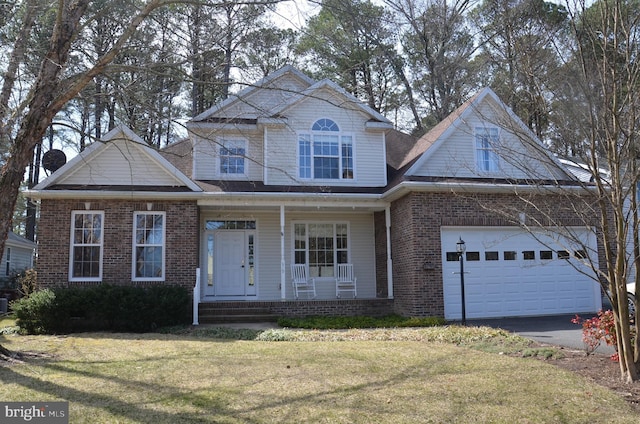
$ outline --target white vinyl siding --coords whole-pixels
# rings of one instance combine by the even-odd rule
[[[102,280],[102,269],[104,230],[104,211],[72,211],[71,222],[71,236],[69,278],[70,281],[93,281],[97,282]]]
[[[263,178],[263,170],[264,166],[263,155],[263,147],[262,132],[250,131],[243,131],[241,135],[237,133],[220,134],[212,137],[205,137],[193,134],[195,140],[194,147],[194,174],[196,180],[239,179],[253,181],[261,181]],[[220,155],[221,147],[226,146],[239,147],[244,144],[245,153],[244,164],[244,173],[225,173],[221,172],[221,166]]]
[[[2,264],[3,266],[2,275],[9,276],[22,271],[33,267],[33,249],[16,246],[9,246],[7,241],[7,247],[5,247],[5,252],[2,258]]]
[[[386,186],[386,162],[384,142],[384,136],[382,132],[364,131],[365,124],[370,118],[359,112],[340,108],[331,104],[331,99],[327,101],[313,97],[300,102],[296,108],[287,111],[287,127],[269,128],[268,133],[267,150],[269,168],[264,171],[269,174],[265,180],[272,185],[326,185],[328,181],[333,185],[372,187]],[[343,134],[352,136],[353,165],[354,179],[344,179],[315,181],[311,179],[301,179],[298,172],[299,166],[299,134],[309,134],[309,127],[321,116],[327,117],[335,121]]]
[[[126,143],[122,141],[109,141],[105,149],[97,156],[79,166],[69,175],[59,182],[60,184],[103,185],[134,185],[175,186],[178,180],[147,155],[143,153],[144,146],[137,146],[133,143]]]
[[[252,212],[239,213],[233,215],[235,220],[249,217],[257,222],[256,249],[257,274],[256,279],[257,300],[279,300],[281,296],[280,284],[281,260],[279,247],[281,243],[279,213],[275,212]],[[375,265],[375,255],[374,222],[372,213],[357,214],[353,215],[349,214],[338,213],[331,215],[331,222],[343,222],[348,223],[350,235],[350,260],[354,265],[358,282],[358,298],[376,298]],[[293,222],[326,222],[327,217],[326,213],[290,213],[285,210],[285,256],[286,270],[285,287],[287,299],[293,299],[289,269],[293,257],[292,232]],[[335,299],[335,284],[329,280],[317,283],[318,298]],[[206,213],[202,219],[208,219]]]
[[[559,167],[543,154],[539,146],[533,147],[523,143],[527,136],[522,130],[518,128],[518,135],[506,127],[499,125],[507,122],[504,116],[500,118],[493,119],[489,118],[496,115],[495,109],[486,105],[467,117],[443,139],[434,144],[426,153],[427,158],[412,175],[421,176],[437,176],[467,178],[481,178],[486,176],[486,172],[477,170],[476,128],[494,128],[499,127],[499,146],[496,150],[500,166],[497,172],[492,172],[491,177],[519,179],[541,178],[546,179],[566,179],[566,175],[562,172]]]

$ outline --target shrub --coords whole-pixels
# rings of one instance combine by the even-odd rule
[[[189,323],[190,317],[190,297],[187,289],[177,286],[155,286],[147,288],[103,284],[87,288],[60,288],[40,290],[28,297],[15,302],[17,323],[27,333],[63,333],[77,331],[100,331],[143,332],[152,331],[160,327]]]
[[[334,317],[320,316],[314,316],[302,318],[279,318],[278,325],[282,327],[313,329],[339,329],[362,328],[383,328],[406,327],[429,327],[443,325],[447,322],[442,317],[414,317],[410,318],[397,315],[391,315],[383,317],[355,316]]]
[[[16,316],[16,323],[21,329],[21,330],[30,334],[36,334],[47,333],[51,327],[55,326],[56,298],[55,293],[49,289],[45,289],[34,292],[28,297],[24,297],[12,302],[12,308]]]
[[[604,311],[600,310],[596,317],[585,320],[577,315],[570,321],[576,324],[581,324],[583,328],[583,340],[588,355],[593,352],[604,341],[607,345],[612,346],[617,349],[617,336],[614,315],[611,310]],[[617,352],[611,356],[612,360],[618,360]]]

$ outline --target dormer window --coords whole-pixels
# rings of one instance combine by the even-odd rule
[[[219,171],[221,176],[240,176],[245,174],[246,141],[241,140],[222,140],[219,150]]]
[[[342,133],[337,123],[330,119],[324,118],[318,120],[313,124],[309,133],[299,133],[299,177],[304,179],[325,180],[354,179],[353,158],[353,139],[352,135]]]
[[[499,158],[495,150],[497,148],[499,139],[499,133],[498,128],[492,127],[477,127],[475,130],[475,145],[477,169],[481,172],[497,172],[499,169]]]

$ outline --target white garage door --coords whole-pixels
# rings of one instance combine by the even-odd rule
[[[479,318],[544,315],[554,314],[595,312],[601,308],[600,285],[588,275],[594,275],[579,258],[588,255],[594,258],[596,249],[595,235],[582,228],[572,228],[573,233],[582,240],[582,246],[561,237],[540,233],[533,235],[515,227],[443,227],[441,231],[445,312],[445,319],[462,319],[460,265],[456,251],[456,244],[461,237],[466,243],[464,266],[466,318]]]

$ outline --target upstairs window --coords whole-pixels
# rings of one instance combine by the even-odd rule
[[[220,170],[220,175],[225,176],[238,176],[246,174],[245,173],[246,142],[242,141],[229,141],[225,140],[220,147],[219,154]]]
[[[104,214],[102,211],[72,211],[71,236],[70,275],[70,281],[101,281],[102,273],[103,237]]]
[[[477,169],[481,172],[497,172],[499,169],[499,159],[495,149],[497,148],[499,139],[499,133],[497,128],[485,127],[477,127],[475,130],[475,145]]]
[[[336,123],[329,119],[324,118],[316,121],[312,126],[310,133],[299,134],[299,160],[298,164],[299,170],[299,177],[305,179],[330,180],[345,180],[354,178],[353,136],[342,133]]]

